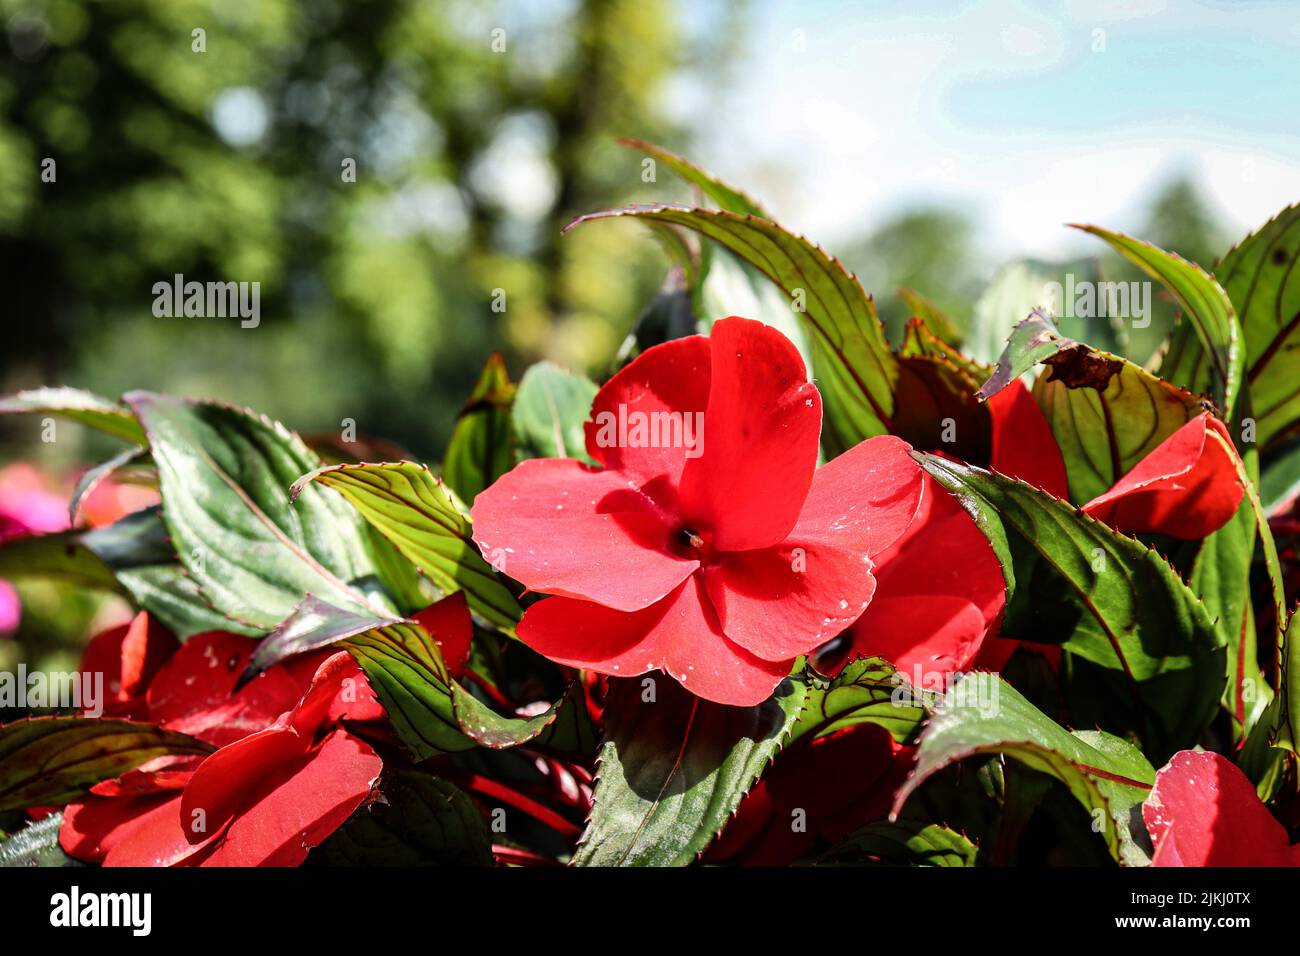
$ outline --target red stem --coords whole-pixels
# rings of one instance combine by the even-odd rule
[[[469,774],[464,781],[467,788],[513,807],[535,818],[568,839],[575,841],[581,832],[580,827],[561,816],[553,810],[501,783],[476,774]]]
[[[507,863],[523,866],[559,866],[558,861],[521,849],[493,843],[491,850],[498,862]]]

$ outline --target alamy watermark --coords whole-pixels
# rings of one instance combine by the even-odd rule
[[[171,282],[157,281],[152,288],[154,299],[152,310],[155,317],[163,318],[182,317],[213,318],[239,317],[241,328],[257,328],[260,323],[260,282],[185,281],[183,274],[177,273]]]
[[[1112,318],[1131,322],[1132,326],[1139,329],[1149,327],[1151,320],[1151,281],[1116,282],[1106,281],[1076,280],[1074,274],[1067,274],[1064,282],[1049,282],[1042,288],[1046,304],[1052,313],[1062,318]]]
[[[630,409],[620,403],[615,411],[603,410],[593,418],[597,429],[595,440],[599,448],[683,448],[688,459],[699,458],[704,452],[704,412],[656,411],[652,412]]]
[[[28,710],[63,709],[75,709],[90,717],[102,717],[104,700],[104,672],[48,672],[39,670],[28,672],[25,664],[19,663],[16,672],[0,671],[0,708],[12,708]]]
[[[72,885],[68,892],[54,893],[50,899],[50,925],[57,928],[106,927],[130,928],[135,937],[149,936],[151,931],[152,895],[148,892],[108,892],[82,891],[78,885]]]
[[[891,703],[897,706],[928,706],[936,703],[935,698],[941,696],[948,707],[976,710],[983,718],[996,717],[1000,711],[1000,680],[967,680],[962,672],[925,671],[920,664],[915,664],[910,676],[901,671],[894,672],[890,679],[894,687],[891,693]]]

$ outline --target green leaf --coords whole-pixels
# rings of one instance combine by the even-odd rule
[[[926,705],[935,695],[922,690],[914,690],[901,673],[885,660],[878,658],[861,658],[848,663],[833,680],[814,679],[810,684],[807,703],[792,729],[791,742],[806,737],[824,737],[856,724],[873,723],[883,727],[900,743],[913,743],[928,715]]]
[[[213,609],[210,601],[182,569],[169,542],[159,509],[153,506],[124,517],[114,524],[96,529],[17,538],[0,544],[0,577],[53,579],[69,585],[123,594],[161,620],[180,639],[209,630],[225,630],[248,635],[261,633],[231,620]]]
[[[945,360],[959,370],[969,379],[972,391],[978,391],[980,385],[993,373],[993,367],[967,355],[952,344],[938,336],[920,318],[912,318],[905,324],[902,344],[899,349],[899,357],[922,356]]]
[[[528,717],[513,717],[500,714],[493,710],[458,683],[450,684],[454,715],[461,731],[480,746],[494,750],[507,749],[537,740],[554,727],[563,709],[584,706],[574,698],[579,695],[575,684],[570,686],[562,697],[541,713]]]
[[[0,727],[0,810],[62,804],[81,796],[91,785],[115,777],[151,759],[168,755],[205,755],[214,749],[209,744],[184,734],[168,731],[146,723],[124,720],[59,716],[23,719]]]
[[[1281,683],[1278,695],[1276,730],[1273,739],[1275,744],[1295,753],[1300,753],[1300,614],[1293,614],[1287,626],[1281,645],[1280,657],[1282,666]]]
[[[844,865],[855,866],[875,863],[919,866],[970,867],[975,865],[979,848],[963,835],[942,825],[918,820],[903,819],[896,821],[881,820],[870,823],[856,831],[821,857],[817,865]]]
[[[173,563],[123,569],[117,572],[118,579],[131,595],[136,605],[145,609],[158,618],[174,635],[183,640],[193,635],[215,630],[220,630],[247,636],[258,636],[263,630],[233,620],[212,607],[209,598],[187,574],[179,563]]]
[[[1212,409],[1189,392],[1168,383],[1128,361],[1102,353],[1091,352],[1091,357],[1115,361],[1108,370],[1095,375],[1083,359],[1085,345],[1050,358],[1051,373],[1038,377],[1033,392],[1051,428],[1066,465],[1071,499],[1084,503],[1106,492],[1142,459],[1187,422]]]
[[[428,606],[437,596],[436,591],[422,575],[414,563],[405,557],[374,525],[367,523],[364,528],[379,577],[385,592],[390,598],[398,611],[408,616]]]
[[[123,468],[135,464],[141,464],[149,461],[148,451],[144,448],[128,448],[104,462],[85,471],[78,479],[69,501],[69,526],[76,526],[81,505],[98,486],[104,480]]]
[[[1140,858],[1127,831],[1130,811],[1147,798],[1155,777],[1154,769],[1138,749],[1118,738],[1098,732],[1070,733],[1040,712],[1010,685],[991,673],[972,673],[959,680],[938,705],[919,742],[916,767],[896,795],[893,816],[897,816],[913,792],[938,771],[963,760],[982,755],[1001,755],[1060,781],[1088,812],[1101,811],[1093,816],[1110,851],[1117,860],[1136,862]]]
[[[0,843],[0,868],[65,867],[79,867],[85,865],[66,854],[62,849],[59,840],[59,833],[63,820],[63,812],[56,812],[28,825]]]
[[[1283,442],[1279,442],[1271,451],[1262,467],[1262,473],[1259,483],[1259,492],[1266,511],[1270,513],[1281,509],[1300,494],[1300,440],[1290,438]]]
[[[1300,753],[1300,614],[1292,613],[1289,618],[1283,616],[1282,632],[1278,640],[1277,659],[1280,671],[1278,692],[1261,722],[1267,720],[1270,725],[1265,728],[1256,728],[1257,732],[1264,734],[1269,747],[1278,747],[1294,753]]]
[[[1268,447],[1276,438],[1292,433],[1300,421],[1300,268],[1300,205],[1292,205],[1280,213],[1258,231],[1245,238],[1224,257],[1215,274],[1236,309],[1244,335],[1246,379],[1257,424],[1256,439],[1261,449]]]
[[[386,771],[379,784],[381,798],[355,811],[352,817],[310,856],[311,865],[340,866],[492,866],[491,835],[472,799],[453,784],[417,770]]]
[[[701,700],[665,676],[612,681],[604,715],[606,736],[601,747],[593,810],[572,864],[585,866],[660,865],[684,866],[694,861],[719,833],[744,796],[779,751],[808,696],[807,683],[793,679],[779,686],[776,696],[754,708],[731,707]],[[653,681],[657,699],[650,703],[641,699],[645,680]]]
[[[446,489],[424,466],[411,462],[328,466],[302,476],[293,485],[292,493],[297,497],[319,483],[337,491],[376,529],[445,593],[464,590],[471,609],[492,623],[511,631],[522,615],[518,602],[483,558],[471,538],[469,522]]]
[[[320,465],[319,459],[295,435],[276,422],[230,406],[182,400],[145,392],[132,392],[125,397],[146,430],[159,473],[165,523],[181,563],[219,612],[252,628],[270,629],[288,616],[307,593],[360,613],[380,613],[379,576],[363,521],[341,499],[320,488],[310,488],[291,503],[288,490],[294,479]]]
[[[449,676],[434,636],[429,634],[415,621],[354,614],[308,595],[289,618],[262,640],[239,679],[238,687],[285,658],[338,643],[352,651],[371,680],[403,740],[419,756],[466,749],[468,743],[448,727],[448,716],[466,739],[489,749],[505,749],[538,740],[545,744],[544,734],[577,730],[574,714],[567,714],[564,725],[556,727],[562,713],[584,706],[573,686],[551,707],[530,717],[507,716],[495,712]]]
[[[916,458],[936,480],[955,495],[990,541],[1008,584],[1008,611],[1003,635],[1061,645],[1068,653],[1072,713],[1076,721],[1138,734],[1152,758],[1162,761],[1174,752],[1192,746],[1214,714],[1226,681],[1226,655],[1223,639],[1198,598],[1159,554],[1024,482],[929,455],[917,454]],[[1024,592],[1018,605],[1012,603],[1018,591]]]
[[[112,569],[117,581],[130,595],[136,605],[149,611],[181,639],[206,631],[221,630],[251,636],[262,632],[234,620],[214,609],[211,600],[181,566],[172,547],[159,507],[151,507],[129,515],[111,525],[80,533],[77,540]]]
[[[838,453],[868,437],[889,432],[897,370],[874,305],[856,278],[817,246],[765,219],[722,211],[654,205],[599,212],[576,218],[564,231],[589,221],[626,217],[687,227],[717,242],[755,268],[784,291],[797,311],[797,316],[810,341],[813,372],[825,401],[827,429],[822,438],[830,453]]]
[[[0,578],[20,580],[30,578],[55,580],[68,585],[125,594],[111,567],[83,542],[83,534],[75,532],[60,533],[14,538],[0,544]]]
[[[343,639],[338,646],[349,651],[358,662],[400,739],[419,762],[436,755],[471,750],[476,744],[461,731],[455,714],[452,696],[452,682],[435,639],[417,623],[403,621],[391,625],[371,628]]]
[[[157,617],[181,639],[206,631],[221,630],[251,636],[262,632],[235,621],[214,609],[211,601],[180,564],[170,542],[160,509],[155,506],[130,514],[111,525],[80,533],[78,540],[112,569],[117,581],[130,595],[136,604]]]
[[[1211,374],[1211,396],[1225,419],[1230,421],[1243,381],[1244,351],[1241,344],[1241,327],[1231,300],[1220,284],[1197,265],[1142,241],[1094,226],[1076,224],[1075,227],[1097,236],[1148,275],[1162,283],[1173,295],[1184,310],[1184,318],[1195,329],[1202,348],[1208,357]]]
[[[997,362],[993,372],[980,388],[978,396],[981,401],[986,401],[1046,359],[1065,349],[1079,344],[1061,334],[1045,310],[1036,309],[1015,325]]]
[[[1291,706],[1291,694],[1295,693],[1295,702],[1300,705],[1300,690],[1292,687],[1300,680],[1300,660],[1295,649],[1284,636],[1288,618],[1285,577],[1274,538],[1253,477],[1257,472],[1257,453],[1251,448],[1243,459],[1233,455],[1238,480],[1244,489],[1246,498],[1230,526],[1241,519],[1240,511],[1249,505],[1253,518],[1252,523],[1262,551],[1272,599],[1273,643],[1277,650],[1277,662],[1282,692],[1270,708],[1273,717],[1272,725],[1276,730],[1276,743],[1294,752],[1300,739],[1300,711]],[[1230,679],[1249,678],[1249,673],[1239,673],[1235,664],[1230,667]],[[1207,439],[1229,446],[1228,440],[1212,432],[1207,432]],[[1254,641],[1244,640],[1231,645],[1234,651],[1241,652],[1241,646],[1252,647]],[[1266,686],[1261,680],[1259,695],[1266,694]],[[1247,617],[1253,613],[1247,597]]]
[[[1188,580],[1189,586],[1201,599],[1227,646],[1228,679],[1224,691],[1222,705],[1232,717],[1239,740],[1247,734],[1268,702],[1268,686],[1257,661],[1257,638],[1251,598],[1251,572],[1257,534],[1256,517],[1250,501],[1244,498],[1238,511],[1226,525],[1198,543]]]
[[[520,450],[526,457],[573,458],[592,463],[586,452],[584,424],[589,417],[592,403],[598,391],[597,386],[587,378],[548,361],[542,361],[530,366],[523,376],[516,392],[512,413],[514,431]]]
[[[585,695],[579,685],[570,686],[567,697],[563,699],[556,718],[536,739],[536,746],[559,753],[576,755],[586,758],[595,758],[600,741],[599,732],[587,706]]]
[[[81,423],[117,438],[139,445],[147,444],[144,432],[131,411],[118,403],[83,390],[65,387],[53,387],[22,391],[0,399],[0,414],[34,414],[58,416]]]
[[[511,411],[517,387],[510,381],[503,357],[498,353],[493,353],[485,364],[478,381],[456,422],[444,457],[442,470],[443,478],[463,501],[472,504],[475,497],[513,467],[515,460],[514,438]]]
[[[934,302],[915,290],[905,287],[897,290],[897,294],[911,312],[913,316],[932,338],[956,350],[962,343],[962,335],[954,319]]]
[[[723,210],[742,215],[751,215],[766,219],[772,218],[754,199],[738,189],[729,185],[685,158],[643,140],[632,138],[624,138],[619,143],[639,150],[667,166],[688,183],[697,187]]]
[[[544,712],[528,717],[499,715],[449,676],[435,637],[414,621],[354,614],[308,595],[289,618],[262,640],[239,679],[239,686],[284,658],[338,643],[353,653],[369,678],[401,738],[419,759],[438,753],[455,752],[476,744],[491,749],[504,749],[528,743],[553,730],[562,711],[581,706],[572,688]]]
[[[1083,503],[1108,491],[1121,477],[1182,426],[1210,409],[1191,394],[1156,377],[1122,358],[1097,377],[1087,368],[1081,348],[1059,354],[1048,361],[1053,371],[1037,379],[1034,394],[1049,423],[1067,468],[1071,497]],[[1092,353],[1094,358],[1112,359],[1107,353]]]
[[[360,614],[334,606],[309,594],[289,616],[259,642],[237,682],[238,687],[288,657],[322,648],[373,629],[408,623],[400,618]]]

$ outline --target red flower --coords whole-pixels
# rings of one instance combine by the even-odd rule
[[[1216,753],[1200,751],[1179,751],[1157,775],[1155,785],[1143,808],[1143,818],[1155,847],[1152,862],[1153,866],[1300,866],[1300,846],[1291,847],[1286,831],[1259,799],[1254,786],[1236,765]]]
[[[797,351],[780,333],[758,322],[732,317],[715,323],[711,337],[691,336],[649,349],[611,379],[596,395],[586,433],[587,452],[602,468],[552,458],[524,462],[477,497],[473,510],[475,540],[488,559],[534,591],[554,595],[529,607],[517,631],[523,641],[552,660],[614,677],[663,670],[700,697],[726,704],[755,705],[768,697],[794,661],[846,627],[867,607],[876,588],[872,561],[907,529],[921,495],[921,475],[904,442],[887,436],[869,439],[817,470],[822,403]]]
[[[258,642],[221,631],[190,637],[155,674],[144,693],[137,682],[120,680],[129,714],[193,735],[221,748],[205,758],[162,758],[92,788],[90,797],[68,806],[59,838],[65,850],[75,857],[108,865],[296,865],[368,798],[383,765],[369,744],[350,734],[342,721],[375,720],[384,715],[358,667],[347,652],[304,655],[276,665],[236,692],[231,691]],[[123,675],[136,666],[125,662],[152,659],[143,649],[149,629],[137,620],[120,642]],[[84,667],[103,659],[113,640],[106,634],[90,645]]]
[[[914,523],[877,561],[878,594],[851,630],[852,646],[845,658],[876,655],[888,659],[911,678],[919,668],[927,686],[936,689],[946,675],[975,666],[1000,671],[1021,641],[986,640],[996,629],[1005,601],[1003,574],[986,539],[954,497],[927,475],[921,507]],[[1111,489],[1081,507],[1081,511],[1126,533],[1158,533],[1184,539],[1200,539],[1218,529],[1234,515],[1244,495],[1230,438],[1222,423],[1206,413],[1186,423],[1127,472]],[[1028,389],[1018,380],[992,397],[988,403],[992,424],[991,469],[1028,482],[1054,496],[1068,500],[1067,473],[1062,455],[1047,421]],[[1055,648],[1028,643],[1023,646],[1051,655]]]

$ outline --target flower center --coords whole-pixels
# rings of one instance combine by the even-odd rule
[[[702,536],[697,532],[690,528],[684,527],[679,530],[679,537],[682,543],[695,550],[700,551],[704,548],[705,542]]]

